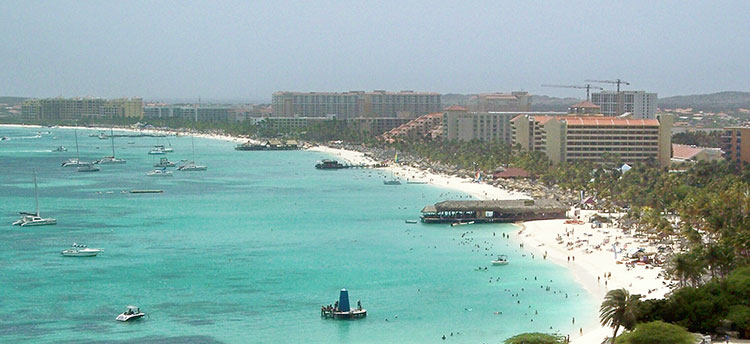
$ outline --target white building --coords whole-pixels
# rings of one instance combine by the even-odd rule
[[[632,113],[632,118],[639,119],[656,119],[657,93],[648,93],[644,91],[620,91],[619,93],[614,91],[603,91],[601,92],[595,92],[591,94],[591,102],[601,107],[601,113],[606,116],[618,116],[627,113]]]

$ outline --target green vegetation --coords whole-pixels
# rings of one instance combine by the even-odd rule
[[[557,335],[548,334],[542,333],[523,333],[507,339],[503,342],[506,344],[560,344],[565,343],[565,338],[561,336]]]
[[[688,132],[677,133],[672,136],[672,143],[674,144],[693,145],[703,147],[708,147],[721,148],[721,138],[722,130],[717,130],[708,132],[704,131]]]
[[[695,337],[684,328],[676,325],[670,324],[660,321],[653,321],[655,322],[643,323],[636,326],[634,331],[622,334],[615,342],[617,344],[693,344],[695,341]]]
[[[616,338],[618,331],[621,326],[631,330],[636,324],[639,300],[640,295],[630,295],[628,291],[624,289],[616,289],[608,292],[600,308],[600,321],[603,326],[609,326],[613,328],[614,332],[612,338]]]

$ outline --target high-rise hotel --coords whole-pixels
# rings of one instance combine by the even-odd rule
[[[392,92],[378,90],[371,92],[356,91],[342,92],[277,92],[272,95],[273,117],[324,117],[332,115],[342,119],[360,117],[383,117],[414,118],[431,113],[442,111],[441,95],[437,93],[408,91]]]

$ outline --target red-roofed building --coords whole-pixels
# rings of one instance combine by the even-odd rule
[[[692,145],[672,144],[672,163],[679,162],[713,161],[723,160],[723,153],[721,149],[717,148],[700,147],[698,146]]]
[[[417,118],[411,121],[401,125],[381,135],[381,139],[390,142],[392,142],[399,138],[408,138],[412,139],[419,138],[425,139],[426,138],[435,139],[439,138],[439,131],[435,137],[436,129],[440,128],[442,123],[443,113],[438,112],[425,115]]]
[[[584,161],[603,162],[602,155],[606,153],[618,157],[625,163],[630,164],[652,160],[656,161],[662,166],[668,166],[671,158],[671,136],[672,116],[666,115],[658,119],[636,119],[613,117],[520,115],[512,119],[513,131],[513,144],[519,144],[523,150],[544,152],[553,163],[572,161]]]
[[[508,167],[503,170],[495,173],[493,175],[494,178],[526,178],[530,177],[530,173],[524,169],[512,167]]]
[[[568,108],[570,114],[582,115],[593,115],[601,113],[601,107],[588,101],[583,101],[572,105]]]

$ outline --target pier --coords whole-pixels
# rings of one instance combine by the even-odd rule
[[[386,167],[389,165],[384,163],[368,164],[342,164],[335,160],[325,159],[315,165],[316,169],[334,170],[339,169],[362,168],[381,168]]]
[[[516,200],[487,200],[445,201],[426,206],[422,210],[421,220],[425,223],[466,223],[471,222],[478,223],[509,222],[566,218],[567,207],[557,201],[545,199],[541,200],[520,199]]]

